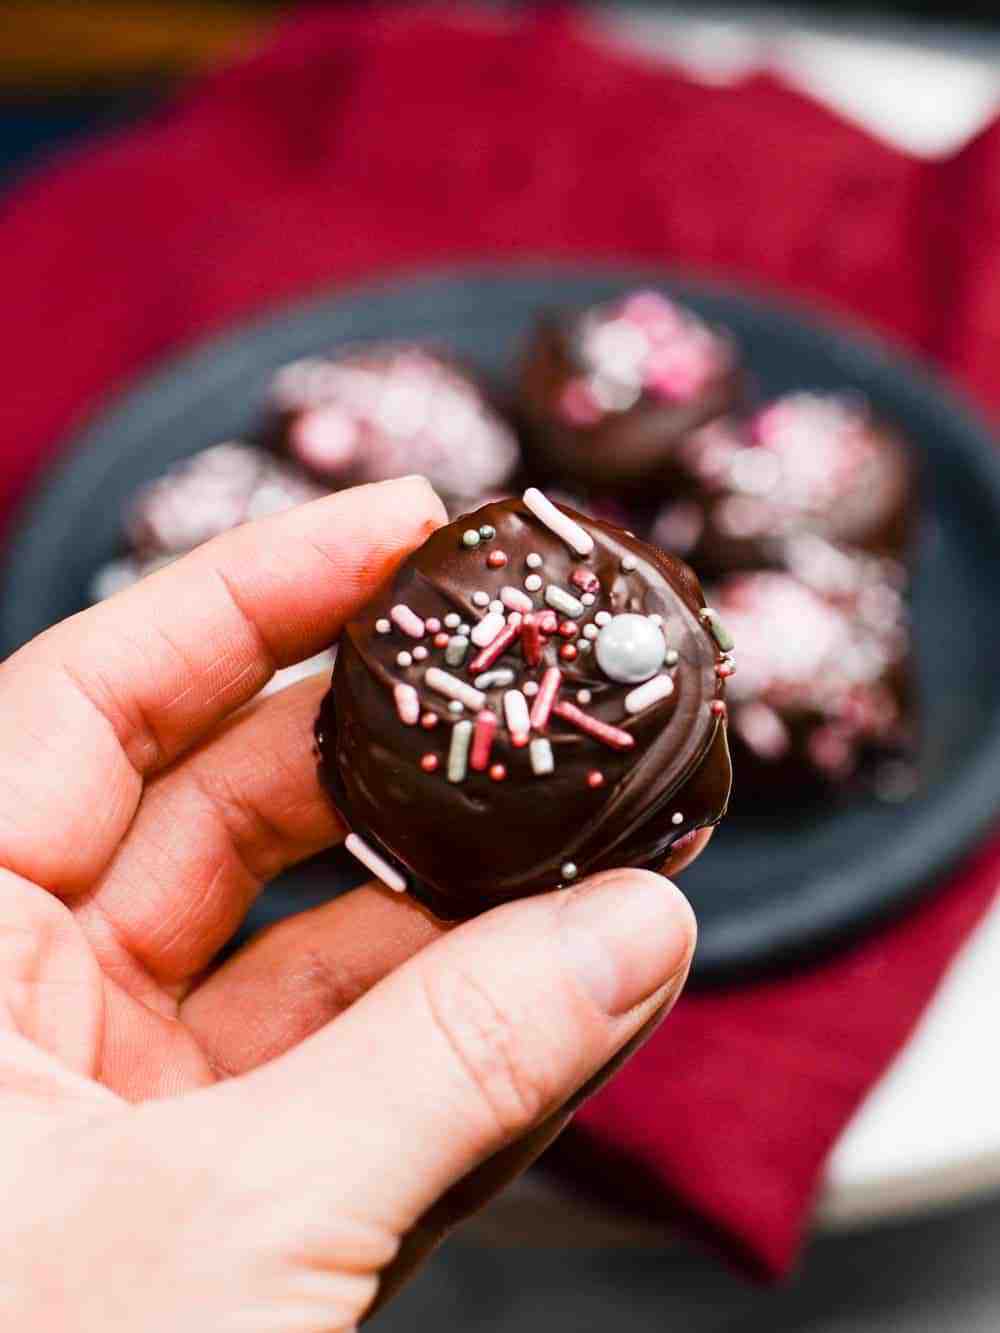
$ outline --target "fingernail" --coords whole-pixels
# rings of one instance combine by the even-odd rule
[[[669,880],[648,871],[612,871],[582,885],[566,900],[561,919],[561,939],[572,969],[598,1006],[614,1017],[625,1013],[667,984],[685,965],[692,951],[696,929],[693,914],[687,900]]]

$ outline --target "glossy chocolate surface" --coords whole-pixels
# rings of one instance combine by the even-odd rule
[[[561,509],[594,543],[589,555],[580,556],[519,499],[489,504],[438,531],[403,564],[391,586],[344,630],[331,689],[317,723],[322,779],[349,826],[403,875],[410,890],[444,918],[466,917],[497,903],[545,890],[603,868],[621,865],[657,866],[676,840],[723,817],[731,788],[719,646],[699,614],[705,603],[696,579],[687,567],[610,524]],[[486,669],[503,672],[497,685],[481,682],[485,708],[449,709],[449,699],[428,685],[427,672],[435,667],[469,686],[483,675],[474,658],[491,647],[472,643],[461,666],[447,644],[491,615],[510,637],[509,646]],[[601,641],[603,659],[621,672],[650,670],[648,634],[621,647],[624,614],[647,619],[663,637],[664,664],[653,673],[655,701],[630,713],[624,701],[643,684],[608,679],[593,645],[609,620],[616,630]],[[453,727],[472,724],[488,709],[499,720],[486,765],[448,780]],[[517,690],[533,712],[553,667],[561,672],[556,707],[569,709],[531,727],[528,743],[512,732],[504,695]],[[538,662],[516,610],[488,608],[504,591],[542,626]],[[408,725],[399,713],[397,686],[411,686],[419,697],[419,721]],[[612,744],[580,729],[580,715],[610,729]],[[569,615],[551,606],[568,595]]]

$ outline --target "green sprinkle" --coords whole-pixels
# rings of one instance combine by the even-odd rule
[[[496,534],[496,529],[492,525],[486,524],[480,527],[479,532],[479,536],[484,540],[490,540],[494,538]]]
[[[734,648],[735,642],[721,620],[717,612],[710,608],[704,608],[700,613],[700,618],[711,634],[720,650],[724,652],[729,652]]]
[[[479,545],[481,538],[480,533],[473,529],[467,529],[462,536],[462,544],[466,547],[473,548]]]

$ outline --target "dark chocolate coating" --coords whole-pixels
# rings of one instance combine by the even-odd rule
[[[551,317],[540,320],[523,365],[520,380],[520,413],[524,427],[524,443],[535,473],[556,482],[632,490],[652,483],[669,484],[675,476],[674,456],[677,445],[693,430],[739,407],[744,395],[744,378],[733,357],[688,401],[670,402],[643,392],[627,410],[606,410],[594,424],[575,424],[562,418],[558,405],[568,383],[580,372],[566,322]]]
[[[344,631],[331,688],[317,723],[322,779],[349,826],[403,872],[412,891],[441,917],[456,919],[611,866],[658,866],[676,840],[723,817],[732,779],[724,728],[723,683],[715,673],[721,652],[698,615],[705,604],[698,582],[687,567],[612,525],[564,509],[593,537],[594,551],[582,559],[531,513],[521,499],[489,504],[438,531],[402,565],[393,582]],[[447,667],[430,633],[418,641],[430,649],[428,658],[401,669],[395,658],[418,642],[397,630],[379,634],[375,624],[401,602],[425,620],[455,612],[472,626],[485,614],[471,599],[477,589],[496,599],[504,585],[524,589],[528,553],[541,554],[543,588],[531,598],[542,611],[545,584],[580,593],[570,578],[575,570],[590,570],[601,582],[594,601],[575,622],[582,628],[601,610],[661,615],[666,646],[679,652],[672,695],[630,716],[622,702],[634,685],[616,683],[601,672],[592,649],[567,662],[558,651],[568,641],[556,633],[546,639],[539,665],[528,668],[517,640],[491,668],[511,667],[515,690],[556,664],[564,674],[559,698],[573,703],[580,688],[592,691],[584,711],[634,737],[633,749],[615,750],[552,715],[545,733],[553,748],[554,772],[536,776],[526,748],[514,747],[506,727],[501,689],[487,688],[487,705],[500,719],[489,763],[506,766],[504,781],[471,769],[463,781],[451,783],[446,774],[450,736],[456,717],[423,680],[426,669],[436,665],[471,684],[469,666]],[[421,712],[439,719],[432,729],[404,724],[398,717],[392,688],[401,681],[419,690]],[[493,526],[497,534],[471,550],[462,543],[463,531]],[[486,559],[497,550],[508,556],[504,568],[491,568]],[[438,756],[438,769],[426,773],[420,761],[428,752]],[[588,784],[595,770],[604,776],[602,786]]]

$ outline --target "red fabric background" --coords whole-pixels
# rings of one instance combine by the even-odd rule
[[[994,124],[952,159],[930,165],[895,152],[767,76],[713,89],[601,46],[567,17],[523,21],[341,8],[293,21],[262,50],[196,86],[152,122],[67,159],[14,192],[0,216],[0,288],[4,297],[0,512],[4,517],[71,426],[110,391],[169,351],[275,302],[339,281],[467,260],[540,257],[662,261],[780,290],[864,320],[936,360],[989,408],[1000,411],[1000,126]],[[574,1134],[660,1207],[684,1209],[755,1273],[781,1274],[794,1260],[825,1157],[846,1119],[907,1036],[957,947],[990,903],[1000,872],[1000,846],[993,846],[908,918],[810,970],[728,993],[692,996],[623,1076],[581,1111]]]

